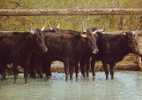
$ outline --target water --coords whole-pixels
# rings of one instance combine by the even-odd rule
[[[51,80],[48,81],[40,79],[35,79],[37,80],[30,79],[28,83],[29,84],[24,84],[24,80],[22,79],[18,79],[16,84],[12,84],[13,80],[9,79],[5,81],[0,83],[0,100],[142,100],[142,72],[128,71],[122,71],[118,72],[115,72],[115,79],[113,80],[105,80],[105,77],[104,72],[97,72],[96,75],[96,79],[94,82],[91,78],[88,80],[82,80],[80,79],[77,83],[75,80],[66,82],[64,80],[64,75],[62,74],[54,74]]]

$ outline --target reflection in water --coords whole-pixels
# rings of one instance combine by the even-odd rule
[[[105,77],[104,72],[97,72],[96,75],[96,80],[92,82],[91,78],[88,80],[82,80],[80,79],[77,83],[75,80],[66,82],[64,80],[64,74],[53,74],[53,75],[52,79],[47,81],[48,80],[38,79],[34,80],[30,79],[28,84],[24,84],[24,80],[22,79],[18,79],[17,84],[12,84],[13,80],[11,79],[5,80],[7,81],[0,82],[0,100],[141,100],[142,96],[142,72],[127,71],[123,71],[121,72],[115,72],[115,79],[113,80],[105,80]]]

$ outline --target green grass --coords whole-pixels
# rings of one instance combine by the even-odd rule
[[[91,27],[95,26],[104,28],[111,31],[120,29],[120,17],[122,16],[53,16],[47,17],[47,16],[27,17],[22,17],[24,16],[16,17],[7,17],[3,16],[5,17],[0,17],[0,30],[10,30],[14,31],[19,30],[19,31],[28,30],[32,27],[33,28],[41,27],[46,23],[50,23],[50,25],[55,26],[59,23],[61,24],[61,28],[70,29],[81,30],[82,24],[83,20],[84,21],[87,27]],[[22,9],[23,8],[52,8],[50,9],[55,8],[110,8],[114,7],[131,8],[141,8],[142,6],[142,0],[98,0],[0,0],[0,8],[18,8]],[[123,24],[122,29],[125,30],[129,30],[140,29],[140,16],[124,16]]]

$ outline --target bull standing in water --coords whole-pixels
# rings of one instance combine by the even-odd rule
[[[47,48],[44,42],[44,38],[40,32],[41,31],[35,30],[31,32],[3,32],[5,33],[1,32],[0,35],[0,67],[0,75],[1,73],[4,79],[5,75],[5,68],[6,64],[13,63],[14,81],[14,83],[16,83],[17,71],[17,66],[19,65],[23,67],[24,71],[25,84],[26,82],[27,84],[28,70],[29,64],[31,59],[31,55],[34,53],[39,54],[43,53],[47,51]]]
[[[71,30],[53,29],[44,29],[46,30],[41,30],[45,35],[45,42],[48,48],[48,52],[43,55],[42,58],[42,63],[44,63],[43,69],[46,74],[47,77],[51,75],[50,69],[50,65],[52,61],[57,60],[63,61],[65,65],[64,70],[65,70],[66,80],[68,79],[68,75],[70,75],[70,79],[72,80],[72,76],[74,69],[76,73],[76,79],[78,76],[78,64],[80,61],[84,62],[87,56],[88,58],[91,56],[92,52],[96,54],[96,53],[98,50],[97,46],[96,45],[96,39],[93,35],[88,33],[89,34],[83,34],[80,32],[75,31]],[[37,62],[33,61],[33,64]],[[83,62],[82,65],[83,66],[85,66]],[[83,69],[84,71],[84,67],[80,67]],[[37,59],[39,58],[38,56]],[[39,69],[38,67],[37,69]]]
[[[96,36],[97,34],[97,44],[99,51],[96,55],[92,55],[91,66],[92,74],[94,78],[95,76],[95,74],[94,69],[96,60],[100,60],[102,61],[104,70],[106,75],[106,79],[107,81],[108,77],[110,71],[111,79],[115,78],[114,77],[114,66],[115,66],[117,62],[121,61],[124,57],[130,53],[137,54],[135,55],[140,55],[141,57],[141,54],[139,53],[137,41],[137,34],[136,34],[133,32],[126,32],[118,34],[107,34],[104,32],[94,32],[93,29],[94,28],[87,30],[93,34],[94,33],[95,33]]]

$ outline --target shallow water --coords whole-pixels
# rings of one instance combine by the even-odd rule
[[[28,83],[29,84],[24,84],[24,80],[20,78],[21,79],[18,79],[16,84],[12,84],[13,80],[11,79],[5,80],[7,81],[0,82],[0,100],[142,100],[142,72],[128,71],[121,71],[119,72],[115,72],[115,79],[113,80],[105,80],[105,77],[104,72],[97,72],[95,81],[94,82],[91,78],[88,80],[81,80],[80,78],[78,82],[74,81],[76,80],[65,82],[64,79],[64,75],[62,74],[53,74],[53,75],[52,79],[47,81],[42,79],[35,79],[37,80],[30,79]]]

